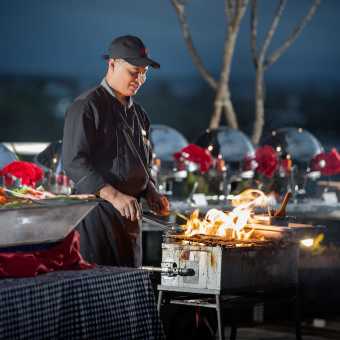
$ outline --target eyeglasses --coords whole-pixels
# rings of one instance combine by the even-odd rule
[[[146,79],[147,74],[147,70],[143,71],[132,71],[127,69],[127,70],[131,77],[132,77],[141,81],[145,81]]]
[[[147,75],[148,67],[143,68],[143,70],[139,71],[135,69],[133,70],[128,68],[131,67],[135,67],[123,60],[119,60],[121,64],[129,74],[132,78],[137,79],[142,82],[144,82],[146,79]]]

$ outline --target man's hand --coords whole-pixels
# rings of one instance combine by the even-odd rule
[[[162,195],[158,192],[153,184],[149,184],[148,187],[146,194],[146,199],[149,206],[151,210],[160,215],[165,216],[169,215],[170,211],[170,205],[168,199],[164,196]]]
[[[139,203],[136,198],[122,193],[110,185],[105,185],[99,192],[99,196],[103,199],[111,203],[113,207],[117,209],[120,213],[123,216],[131,221],[140,220],[142,216],[141,208]]]

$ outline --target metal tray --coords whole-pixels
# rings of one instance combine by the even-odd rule
[[[63,200],[47,200],[44,202],[37,203],[17,208],[4,208],[0,209],[0,248],[12,247],[24,245],[30,245],[48,243],[53,243],[64,239],[78,224],[97,204],[97,201]]]

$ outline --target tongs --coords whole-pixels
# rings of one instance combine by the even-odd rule
[[[145,210],[144,212],[143,210],[143,215],[142,220],[147,223],[149,223],[158,227],[162,230],[165,231],[169,231],[178,232],[183,231],[183,229],[180,225],[176,224],[176,216],[180,216],[182,215],[176,212],[172,212],[167,216],[161,216],[150,210]]]

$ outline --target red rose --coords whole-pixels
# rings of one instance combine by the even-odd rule
[[[204,173],[208,171],[211,166],[213,162],[213,160],[211,154],[208,149],[203,148],[198,146],[194,144],[189,144],[189,145],[183,148],[179,151],[174,154],[174,158],[178,161],[185,160],[190,161],[199,165],[200,169],[201,172]]]
[[[15,179],[20,179],[22,185],[25,185],[35,187],[36,183],[42,180],[44,175],[42,169],[35,164],[30,162],[20,161],[13,161],[0,170],[0,175],[5,177],[5,185],[12,185]]]
[[[333,149],[328,153],[324,152],[319,154],[314,157],[311,163],[311,168],[315,171],[319,171],[324,175],[328,176],[335,175],[340,173],[340,155],[335,148],[331,148]]]
[[[278,159],[276,151],[270,146],[266,145],[261,147],[257,148],[255,158],[257,165],[256,171],[261,174],[269,178],[271,178],[274,174],[278,167]]]

